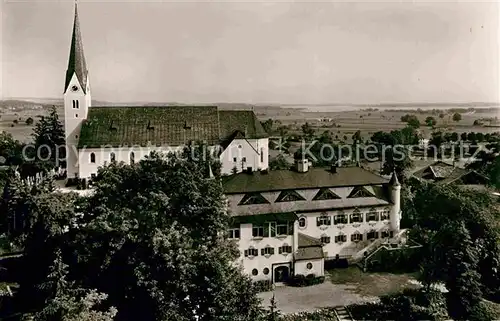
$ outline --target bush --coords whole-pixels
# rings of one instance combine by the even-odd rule
[[[271,291],[273,287],[272,285],[272,281],[270,280],[258,280],[253,283],[253,285],[255,288],[257,292],[266,292]]]
[[[289,285],[299,287],[309,286],[324,283],[326,277],[322,276],[317,277],[316,275],[312,274],[310,274],[306,276],[299,274],[290,278],[289,282]]]

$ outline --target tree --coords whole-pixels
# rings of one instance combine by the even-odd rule
[[[355,132],[352,137],[353,142],[360,142],[362,141],[361,132],[360,130],[359,130]]]
[[[92,308],[97,305],[102,303],[107,298],[106,294],[99,293],[95,290],[90,290],[75,288],[74,282],[67,281],[68,269],[68,265],[64,264],[62,260],[61,251],[57,249],[55,259],[46,281],[39,287],[50,294],[45,303],[45,307],[34,315],[35,320],[44,321],[113,321],[117,311],[113,306],[107,311],[97,311]]]
[[[444,113],[440,113],[439,116],[440,119],[442,119],[446,116],[445,115]]]
[[[315,132],[313,127],[308,123],[307,122],[301,126],[302,131],[304,135],[307,139],[311,139],[314,135]]]
[[[451,133],[451,134],[450,138],[452,142],[457,142],[459,140],[458,135],[458,133],[455,132]]]
[[[382,170],[382,175],[390,175],[395,171],[399,180],[403,182],[405,181],[406,173],[407,170],[413,167],[413,162],[408,154],[408,150],[400,146],[396,146],[396,147],[385,150],[384,160]]]
[[[476,140],[476,134],[473,132],[469,132],[467,135],[467,140],[473,142],[477,141]]]
[[[463,132],[460,136],[460,137],[462,141],[466,141],[468,140],[467,138],[468,136],[466,132]]]
[[[477,134],[476,132],[476,136],[475,138],[477,142],[482,142],[484,139],[484,134],[480,132],[478,132]]]
[[[280,154],[269,162],[269,166],[271,170],[279,170],[290,169],[291,165],[286,159],[283,155]]]
[[[462,119],[462,117],[460,113],[454,113],[452,117],[453,121],[458,122]]]
[[[437,123],[436,119],[433,117],[432,116],[428,116],[425,120],[426,125],[430,127],[432,127],[436,125]]]
[[[277,307],[275,298],[274,293],[272,297],[270,300],[270,304],[269,309],[265,318],[265,321],[279,321],[281,320],[280,316],[280,312]]]
[[[34,122],[33,118],[32,117],[28,117],[25,122],[27,126],[28,125],[29,126],[33,124]]]
[[[319,138],[319,142],[325,144],[331,144],[333,141],[331,132],[327,130],[325,130],[321,135]]]
[[[496,202],[488,192],[482,192],[451,185],[420,184],[416,186],[414,196],[408,205],[414,209],[416,216],[416,224],[411,233],[414,240],[424,245],[424,255],[427,259],[423,264],[423,282],[427,285],[443,281],[450,292],[448,305],[450,314],[459,319],[470,314],[479,300],[483,295],[498,302],[500,297],[500,244],[497,240],[500,235],[500,213]]]
[[[250,280],[233,264],[239,254],[234,244],[220,236],[226,234],[230,221],[224,205],[225,201],[218,179],[207,178],[204,164],[182,160],[174,155],[165,156],[154,153],[134,166],[122,164],[112,164],[99,170],[95,183],[95,191],[84,207],[85,214],[70,243],[80,258],[75,270],[82,273],[78,279],[84,280],[82,287],[93,288],[109,295],[108,302],[118,308],[117,320],[193,320],[196,316],[201,320],[256,320],[258,300]]]
[[[415,128],[419,128],[420,126],[420,122],[417,117],[418,116],[407,114],[403,116],[402,115],[401,120],[402,122],[406,122],[409,126]]]
[[[38,152],[34,156],[38,157],[45,162],[49,163],[48,166],[53,167],[57,165],[60,159],[64,159],[66,155],[64,127],[60,121],[58,116],[56,107],[54,105],[50,110],[48,117],[41,116],[39,122],[37,122],[33,130],[32,136],[33,136],[35,147]],[[43,146],[47,146],[49,148],[40,148]],[[71,150],[71,146],[67,147]],[[64,163],[60,165],[65,165]]]
[[[261,124],[266,132],[269,134],[271,134],[273,125],[273,120],[271,119],[269,119],[263,122],[261,122]]]

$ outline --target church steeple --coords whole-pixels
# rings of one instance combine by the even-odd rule
[[[75,8],[74,23],[71,44],[68,66],[66,74],[64,93],[68,92],[67,91],[73,75],[77,75],[76,76],[84,93],[86,93],[87,89],[87,80],[88,72],[85,59],[83,48],[83,44],[81,35],[80,28],[77,5],[75,0]]]

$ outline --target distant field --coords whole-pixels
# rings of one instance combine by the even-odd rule
[[[458,122],[451,121],[452,114],[446,114],[442,120],[436,115],[431,113],[433,108],[428,107],[429,112],[417,113],[413,110],[392,110],[388,109],[375,111],[363,111],[362,108],[351,107],[347,110],[333,112],[327,111],[338,107],[324,108],[310,108],[306,109],[256,106],[254,110],[261,121],[269,119],[278,120],[284,125],[290,125],[289,133],[301,133],[300,126],[306,121],[316,128],[317,134],[328,130],[339,137],[339,140],[343,140],[343,135],[348,136],[348,141],[353,133],[359,129],[364,140],[368,139],[375,131],[389,131],[402,128],[407,124],[400,121],[401,116],[408,114],[415,114],[422,123],[421,131],[425,136],[429,136],[432,130],[424,124],[425,118],[432,115],[438,122],[437,126],[442,127],[443,131],[469,132],[473,131],[485,133],[500,132],[500,127],[493,127],[473,126],[474,121],[478,119],[500,117],[500,110],[486,110],[479,108],[471,112],[462,114],[462,120]],[[23,141],[31,140],[32,127],[25,124],[26,118],[31,117],[37,122],[38,115],[46,114],[46,108],[31,109],[37,103],[22,101],[15,101],[17,110],[9,110],[7,105],[0,109],[0,129],[11,133],[17,139]],[[250,109],[251,106],[242,104],[240,105],[222,104],[221,109]],[[63,122],[63,109],[59,107],[59,117]],[[13,124],[14,119],[18,119],[18,124]],[[331,121],[320,121],[327,118]],[[318,112],[310,112],[310,110],[318,110]],[[426,108],[422,108],[425,112]]]

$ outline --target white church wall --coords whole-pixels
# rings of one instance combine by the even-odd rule
[[[233,169],[236,165],[237,173],[250,167],[255,171],[268,168],[268,141],[267,137],[262,139],[236,139],[231,142],[225,150],[221,153],[220,158],[222,165],[222,174],[226,174],[229,175],[233,173]],[[261,151],[264,155],[260,155]]]

